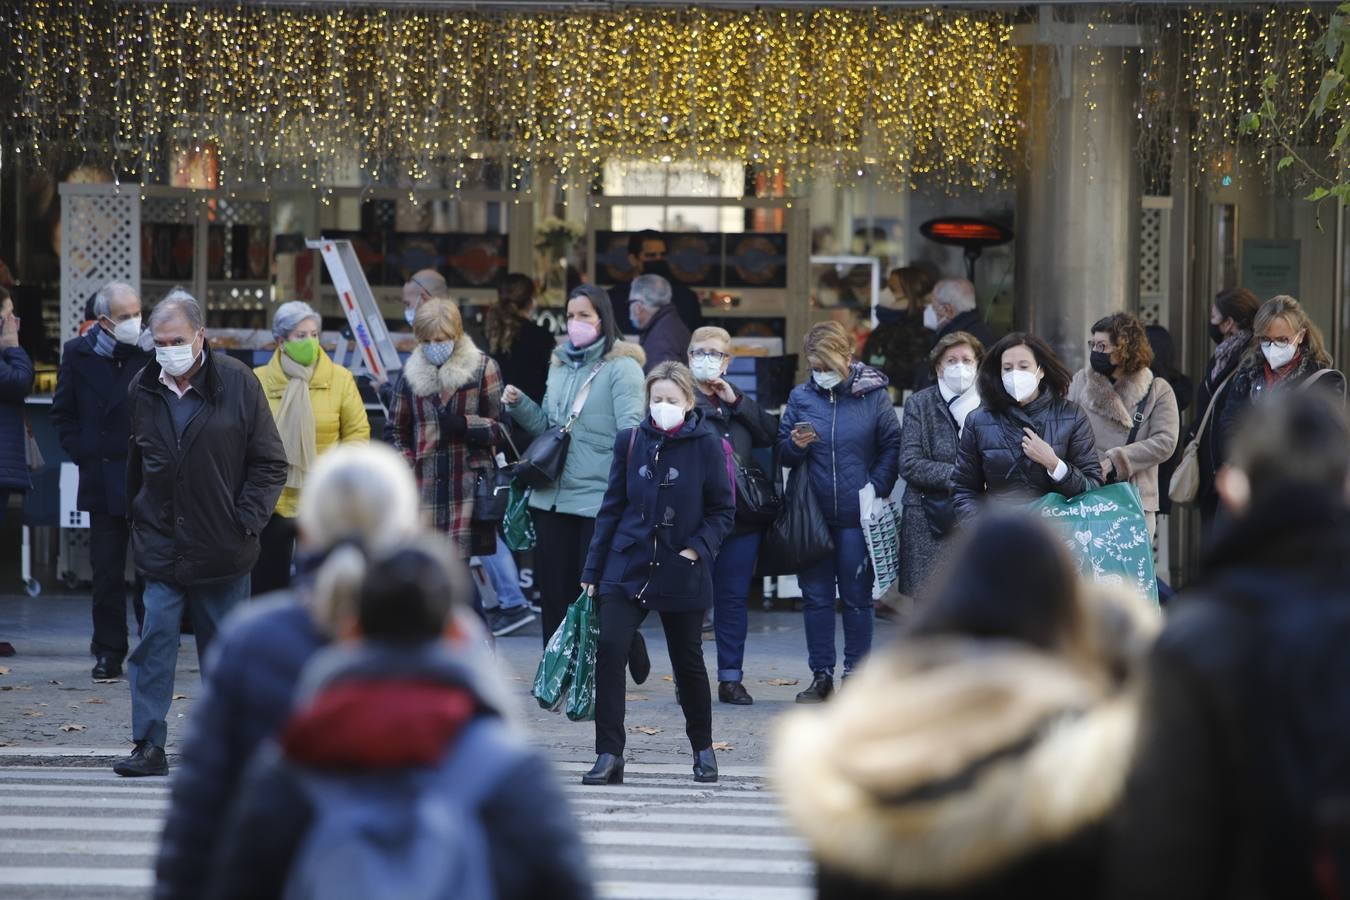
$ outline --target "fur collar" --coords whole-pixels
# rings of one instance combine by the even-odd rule
[[[614,345],[604,358],[608,361],[613,361],[620,358],[630,358],[637,362],[640,368],[644,368],[646,363],[645,351],[637,344],[620,339],[615,341]],[[554,353],[551,360],[552,366],[564,366],[567,361],[564,347],[559,347]]]
[[[1132,428],[1134,412],[1140,402],[1150,391],[1155,377],[1150,369],[1145,368],[1123,378],[1113,385],[1108,378],[1087,367],[1076,376],[1082,379],[1081,404],[1088,409],[1127,428]]]
[[[1054,846],[1101,822],[1120,800],[1138,721],[1133,693],[1109,694],[1107,678],[1096,678],[1053,657],[1014,643],[953,638],[922,638],[894,651],[876,653],[835,700],[820,709],[793,713],[782,724],[774,760],[788,812],[810,841],[821,864],[896,890],[952,889],[992,875],[1033,853]]]
[[[477,380],[483,354],[466,332],[456,341],[451,356],[443,366],[437,368],[427,360],[420,343],[412,352],[404,366],[403,375],[416,397],[428,397],[443,391],[451,393],[468,384]]]

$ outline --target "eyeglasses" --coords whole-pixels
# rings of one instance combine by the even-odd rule
[[[1112,347],[1103,342],[1098,342],[1088,341],[1088,347],[1091,352],[1110,353],[1114,351],[1114,347]]]
[[[705,349],[691,350],[690,355],[691,360],[714,360],[720,362],[728,358],[728,354],[718,351]]]
[[[1274,346],[1282,348],[1286,348],[1297,343],[1297,338],[1287,338],[1283,337],[1279,338],[1259,337],[1258,340],[1263,347],[1267,347]]]

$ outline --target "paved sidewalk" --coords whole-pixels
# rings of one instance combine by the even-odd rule
[[[89,674],[93,661],[88,652],[90,625],[88,595],[47,595],[37,598],[0,594],[0,639],[14,643],[19,655],[0,660],[0,765],[102,765],[129,749],[130,699],[126,679],[106,684],[94,683]],[[776,717],[793,706],[793,696],[810,680],[799,613],[751,611],[745,685],[757,701],[750,707],[736,707],[714,702],[714,739],[729,746],[718,754],[724,773],[762,776]],[[671,765],[671,772],[683,771],[691,762],[659,620],[653,615],[643,627],[653,664],[651,677],[643,686],[628,685],[628,728],[655,730],[652,734],[630,731],[626,755],[634,763]],[[593,725],[569,722],[562,714],[542,711],[528,694],[542,644],[537,622],[497,642],[499,659],[519,701],[516,708],[543,751],[554,760],[578,763],[593,759]],[[183,636],[174,701],[169,718],[169,754],[174,755],[201,690],[195,648],[191,636]],[[716,650],[711,639],[703,645],[715,692]],[[875,641],[879,645],[895,636],[893,625],[879,621]]]

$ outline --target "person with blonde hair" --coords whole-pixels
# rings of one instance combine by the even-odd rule
[[[273,317],[273,333],[277,346],[271,361],[254,370],[262,385],[286,452],[288,467],[287,481],[272,517],[260,535],[260,554],[252,573],[251,592],[256,596],[286,587],[290,580],[296,533],[295,518],[301,490],[318,457],[339,443],[363,443],[369,441],[369,419],[354,378],[348,369],[334,364],[320,344],[321,316],[303,300],[280,304]]]
[[[498,364],[480,350],[465,332],[458,309],[449,300],[428,299],[417,308],[412,327],[418,344],[403,367],[393,398],[385,437],[412,467],[422,495],[422,505],[433,528],[449,535],[465,556],[493,554],[496,544],[495,526],[474,527],[472,520],[473,489],[478,474],[495,467],[494,447],[506,444],[506,430],[501,421],[502,383]]]
[[[834,540],[834,554],[800,572],[799,579],[804,601],[804,619],[812,684],[796,696],[799,703],[823,702],[833,691],[836,662],[835,633],[835,597],[842,598],[844,639],[843,677],[847,678],[871,648],[874,619],[869,556],[861,525],[859,491],[870,483],[879,497],[890,496],[898,476],[901,429],[888,394],[886,374],[853,360],[854,338],[837,322],[823,322],[810,329],[804,341],[804,353],[811,377],[792,391],[780,424],[777,444],[783,465],[793,468],[807,466],[805,475]]]
[[[620,431],[613,442],[613,462],[582,575],[582,590],[598,598],[600,631],[595,664],[595,723],[597,760],[582,782],[593,786],[623,782],[625,670],[637,631],[650,610],[660,613],[679,697],[694,758],[694,781],[716,783],[719,774],[712,744],[711,699],[701,642],[703,613],[713,604],[713,562],[733,525],[735,510],[729,460],[720,437],[696,408],[694,377],[682,363],[668,362],[655,366],[646,379],[647,416],[638,426]]]
[[[738,467],[759,468],[753,457],[753,449],[773,447],[778,421],[725,378],[732,359],[731,335],[723,328],[706,325],[693,332],[688,349],[689,366],[694,379],[697,409],[730,447]],[[714,597],[713,624],[717,645],[719,702],[749,706],[754,700],[743,685],[743,661],[748,628],[747,599],[765,526],[747,518],[743,498],[738,496],[735,526],[718,553],[713,570]]]
[[[213,649],[215,665],[204,673],[202,694],[195,703],[172,794],[156,868],[156,898],[197,897],[203,891],[202,874],[207,871],[221,837],[222,817],[256,748],[282,724],[289,712],[301,671],[311,656],[336,637],[340,623],[353,617],[361,573],[352,573],[335,551],[348,547],[361,548],[364,553],[379,553],[401,545],[424,531],[417,485],[402,456],[383,444],[337,446],[317,461],[297,504],[298,555],[296,576],[289,588],[243,608],[226,622]]]
[[[1327,392],[1343,404],[1346,394],[1346,378],[1335,367],[1320,330],[1297,300],[1287,295],[1278,295],[1264,302],[1258,310],[1253,323],[1254,339],[1225,389],[1216,393],[1215,403],[1222,397],[1212,438],[1212,456],[1222,463],[1227,462],[1227,446],[1247,411],[1261,403],[1280,397],[1291,391],[1314,387]]]

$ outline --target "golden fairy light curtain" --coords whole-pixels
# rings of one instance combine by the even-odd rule
[[[930,9],[565,9],[557,13],[274,6],[239,3],[151,3],[104,0],[0,0],[0,126],[27,156],[98,166],[145,181],[162,180],[170,151],[215,147],[222,185],[293,181],[404,184],[431,179],[456,187],[488,160],[499,164],[504,187],[516,187],[544,162],[573,184],[591,184],[604,158],[736,158],[763,172],[959,187],[1004,184],[1016,173],[1021,55],[1012,41],[1016,12]],[[1203,176],[1222,171],[1236,144],[1270,138],[1241,133],[1239,123],[1259,102],[1262,82],[1274,75],[1280,102],[1293,115],[1308,101],[1326,61],[1319,48],[1329,8],[1229,2],[1165,7],[1131,4],[1107,8],[1106,17],[1142,25],[1138,153],[1150,184],[1164,191],[1175,142],[1189,140],[1194,165]],[[1307,140],[1324,138],[1327,123],[1312,123]],[[1104,65],[1092,77],[1122,77]]]

